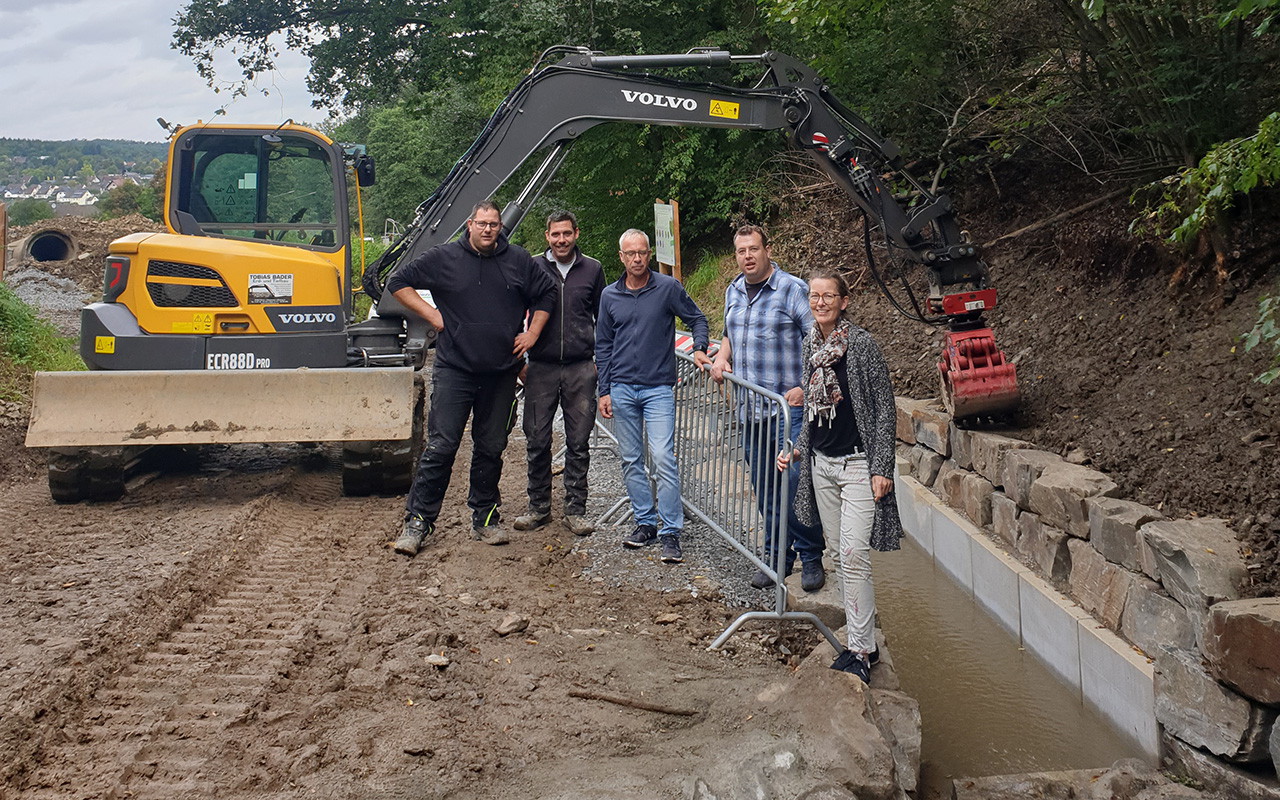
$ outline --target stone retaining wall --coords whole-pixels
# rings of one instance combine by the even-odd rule
[[[1240,600],[1238,589],[1247,573],[1237,537],[1224,521],[1213,519],[1169,520],[1160,511],[1121,498],[1123,490],[1104,474],[1004,435],[957,428],[937,402],[897,399],[897,432],[901,445],[899,467],[965,518],[1033,573],[1073,599],[1095,621],[1128,642],[1154,665],[1154,709],[1165,763],[1210,786],[1229,782],[1239,797],[1280,798],[1280,725],[1275,724],[1280,703],[1280,598]],[[995,580],[973,567],[973,552],[986,549],[932,533],[930,552],[947,572],[968,574],[975,596],[998,594]],[[1047,638],[1036,651],[1054,668],[1049,652],[1065,643],[1045,630],[1027,630],[1029,608],[1009,612],[993,600],[993,613],[1020,636]],[[909,527],[922,511],[906,485],[903,519]],[[945,516],[935,516],[934,527],[949,527]],[[1090,670],[1080,654],[1079,671]]]

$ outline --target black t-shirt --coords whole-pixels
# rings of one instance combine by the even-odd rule
[[[846,373],[847,354],[834,364],[842,397],[835,407],[834,417],[821,423],[816,419],[810,422],[810,442],[813,449],[829,457],[845,456],[864,450],[850,401],[850,392]]]

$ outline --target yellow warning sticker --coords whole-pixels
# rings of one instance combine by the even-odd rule
[[[190,322],[175,322],[171,323],[171,333],[211,333],[213,329],[213,315],[208,313],[196,313]]]
[[[115,336],[96,336],[94,344],[94,353],[113,354],[114,352]]]
[[[738,119],[740,104],[724,101],[711,101],[709,108],[709,115],[729,119]]]

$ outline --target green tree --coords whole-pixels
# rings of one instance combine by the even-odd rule
[[[97,203],[99,218],[109,219],[137,213],[151,220],[161,221],[161,203],[152,185],[141,186],[128,181],[108,191]]]
[[[25,226],[41,220],[50,219],[55,216],[52,208],[46,201],[35,198],[25,198],[17,201],[10,206],[8,212],[9,224],[13,226]]]

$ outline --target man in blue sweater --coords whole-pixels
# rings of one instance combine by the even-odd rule
[[[499,526],[499,483],[507,437],[514,423],[516,378],[525,354],[537,340],[555,302],[556,286],[523,249],[509,244],[501,233],[500,211],[492,201],[478,203],[466,224],[467,234],[454,241],[431,248],[395,272],[386,287],[405,308],[425,318],[439,333],[435,352],[426,442],[406,503],[406,522],[394,549],[401,554],[415,556],[426,537],[433,533],[468,417],[472,417],[473,450],[467,503],[472,513],[473,538],[495,546],[509,542],[509,535]],[[439,308],[424,302],[416,290],[429,289]],[[526,311],[532,311],[527,330],[522,332]]]
[[[642,230],[628,229],[618,240],[624,274],[602,292],[596,330],[595,356],[598,375],[598,411],[604,419],[613,419],[624,480],[637,528],[623,541],[625,547],[640,548],[661,541],[661,561],[679,564],[683,559],[679,538],[683,525],[683,513],[674,448],[674,386],[678,375],[674,347],[674,319],[678,316],[693,333],[695,362],[700,366],[712,363],[707,355],[708,325],[705,317],[675,278],[650,271],[650,238]],[[647,435],[649,454],[657,488],[656,506],[645,475],[642,430]]]

